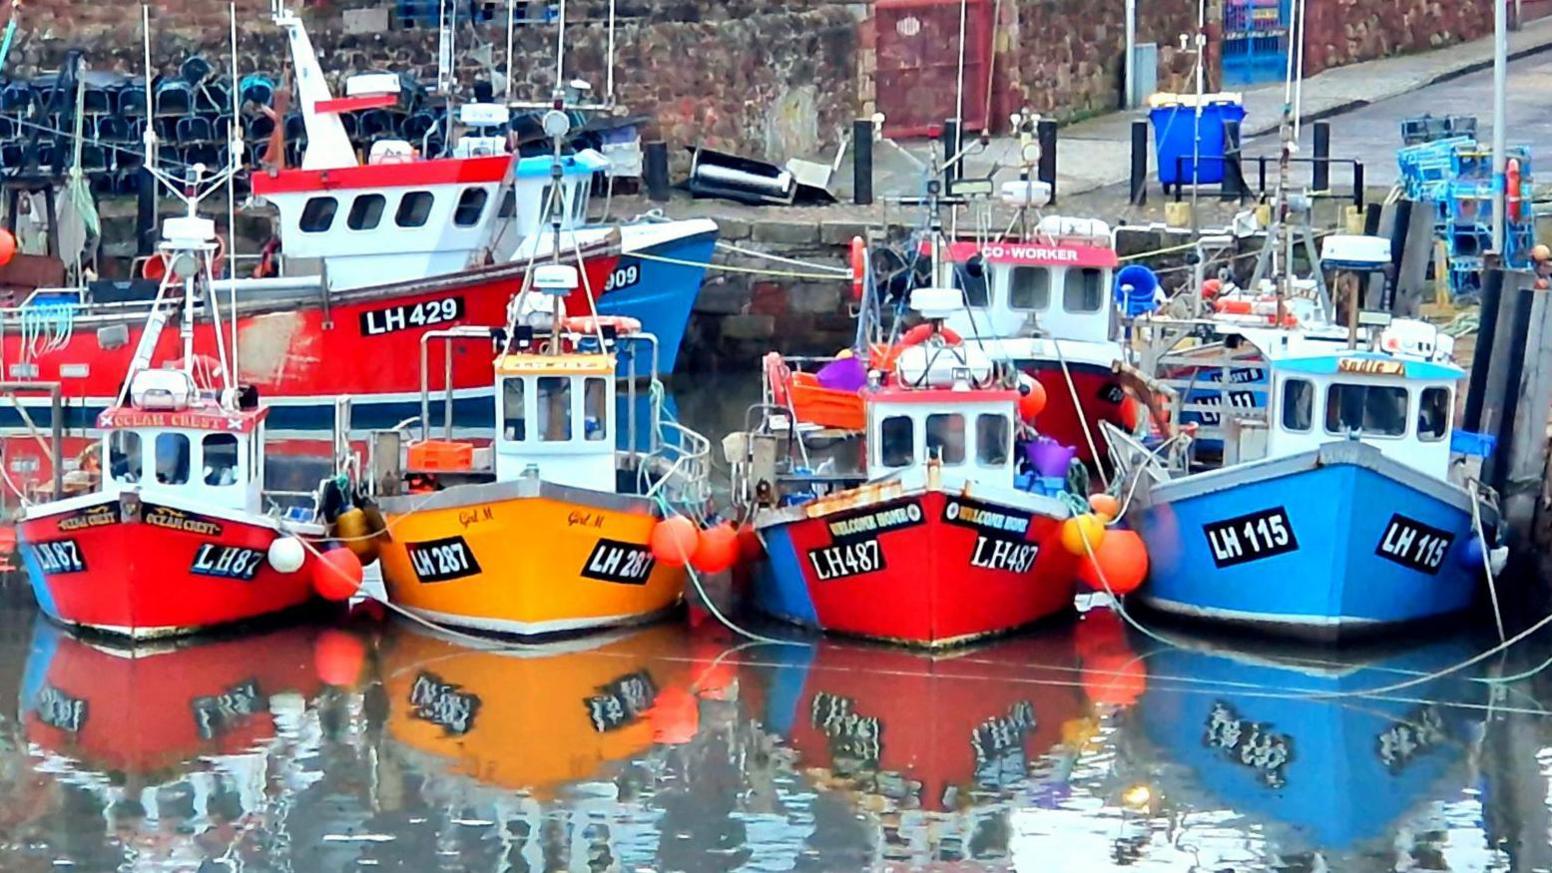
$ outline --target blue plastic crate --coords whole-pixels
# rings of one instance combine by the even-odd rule
[[[1464,430],[1456,429],[1451,432],[1450,450],[1453,452],[1486,458],[1491,456],[1496,448],[1496,437],[1490,434],[1470,432]]]

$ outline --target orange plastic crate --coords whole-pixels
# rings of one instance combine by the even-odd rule
[[[799,421],[846,430],[862,430],[865,426],[865,412],[862,397],[858,392],[825,388],[819,385],[816,376],[806,373],[793,373],[791,385],[791,399]]]
[[[410,445],[408,452],[408,468],[418,471],[456,471],[472,469],[474,447],[468,443],[440,440],[427,440]]]

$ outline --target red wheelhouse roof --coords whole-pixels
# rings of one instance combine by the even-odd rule
[[[1115,250],[1102,246],[1074,244],[1062,241],[1043,242],[1032,241],[1028,242],[999,242],[982,245],[974,242],[954,242],[947,245],[949,259],[963,263],[979,253],[987,263],[1038,266],[1067,266],[1105,268],[1114,268],[1119,264]],[[930,254],[930,244],[923,243],[922,254]]]
[[[253,173],[251,190],[257,195],[304,193],[348,189],[376,190],[386,188],[419,187],[439,185],[497,183],[505,178],[508,168],[516,157],[510,154],[467,158],[439,158],[396,163],[373,164],[317,170],[285,170],[272,173]]]

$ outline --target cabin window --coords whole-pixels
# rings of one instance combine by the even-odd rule
[[[1384,436],[1400,436],[1406,433],[1408,396],[1405,387],[1337,383],[1328,386],[1326,398],[1325,427],[1328,433],[1341,434],[1351,431],[1358,431],[1365,435]]]
[[[469,227],[477,225],[480,221],[487,201],[487,192],[481,188],[471,187],[463,191],[455,208],[454,215],[454,224],[461,227]]]
[[[1441,387],[1425,388],[1421,393],[1417,427],[1417,434],[1421,441],[1436,441],[1444,438],[1448,431],[1451,408],[1450,393],[1449,389]]]
[[[964,462],[966,446],[965,421],[962,414],[930,414],[926,420],[926,446],[928,458],[939,457],[944,465],[957,465]]]
[[[1312,383],[1303,379],[1287,379],[1283,386],[1282,409],[1282,425],[1285,430],[1296,432],[1308,432],[1312,426],[1315,391]]]
[[[337,210],[338,203],[334,197],[324,196],[311,198],[305,203],[300,220],[300,229],[304,232],[314,233],[327,231],[331,226]]]
[[[433,196],[430,192],[422,191],[415,191],[404,195],[399,204],[396,211],[395,221],[398,226],[408,228],[421,227],[427,223],[433,204]]]
[[[239,457],[238,439],[236,435],[223,433],[207,435],[202,442],[203,470],[205,485],[220,486],[235,484],[237,480]]]
[[[348,229],[361,231],[374,229],[379,226],[386,203],[385,197],[380,194],[366,194],[355,198],[347,218]]]
[[[585,380],[584,397],[584,431],[585,439],[591,441],[601,441],[608,437],[607,400],[607,388],[606,379],[599,377],[590,377]]]
[[[1011,430],[1007,416],[996,414],[980,414],[977,421],[977,460],[980,465],[998,467],[1005,465],[1008,461]]]
[[[892,416],[884,420],[880,427],[880,458],[883,466],[896,468],[910,466],[914,459],[914,423],[909,416]]]
[[[1095,268],[1070,268],[1065,271],[1064,284],[1063,306],[1066,311],[1076,313],[1099,311],[1103,307],[1104,297],[1102,283],[1102,270]]]
[[[982,260],[977,256],[963,264],[955,265],[954,272],[954,287],[963,293],[967,307],[986,307],[989,303],[989,294],[986,271]]]
[[[526,439],[526,412],[524,404],[524,380],[520,378],[509,378],[503,382],[503,418],[504,438],[509,441],[521,441]]]
[[[511,188],[506,188],[503,194],[498,209],[497,217],[500,219],[510,219],[515,215],[516,209],[516,200],[515,189]]]
[[[175,433],[162,433],[157,436],[155,443],[155,463],[156,481],[161,484],[176,485],[186,484],[189,478],[190,458],[190,443],[186,435]]]
[[[1048,307],[1050,298],[1050,271],[1044,267],[1023,266],[1012,269],[1010,277],[1010,292],[1009,305],[1016,309],[1043,310]]]
[[[566,441],[571,440],[572,418],[570,377],[551,377],[540,377],[537,381],[538,423],[542,441]]]
[[[133,484],[140,481],[142,470],[141,439],[139,433],[128,431],[114,431],[108,437],[110,475],[117,481]]]
[[[550,220],[552,213],[552,209],[554,205],[551,201],[555,190],[554,186],[546,185],[542,190],[538,202],[540,206],[540,220],[545,221]]]

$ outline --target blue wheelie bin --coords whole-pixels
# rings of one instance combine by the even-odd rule
[[[1197,108],[1197,96],[1193,94],[1161,94],[1152,95],[1149,116],[1153,130],[1159,181],[1166,188],[1180,184],[1218,184],[1224,180],[1227,139],[1225,124],[1232,122],[1241,122],[1245,116],[1241,95],[1232,92],[1201,95],[1200,115]]]

